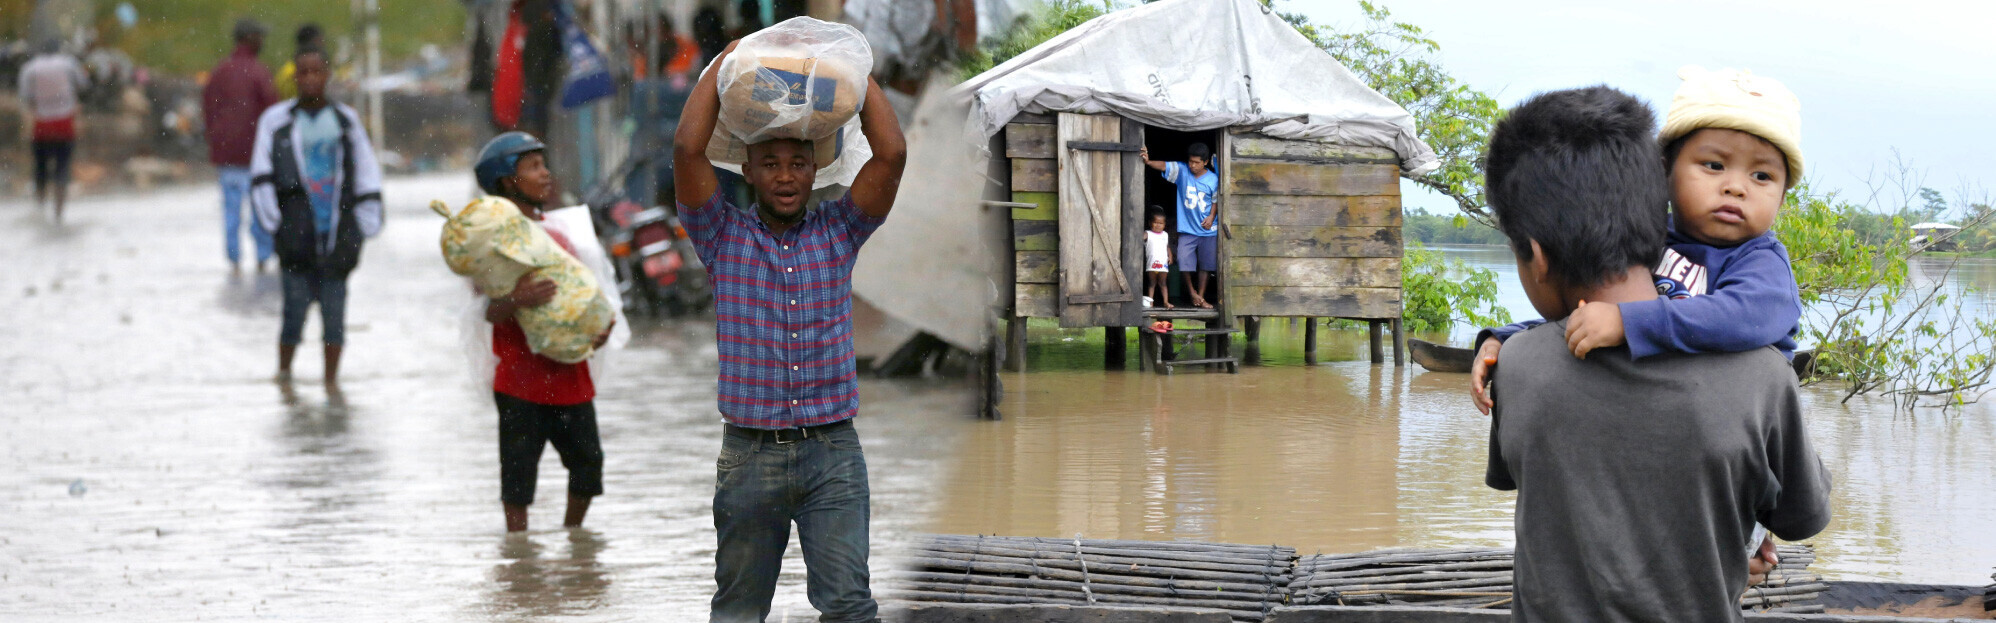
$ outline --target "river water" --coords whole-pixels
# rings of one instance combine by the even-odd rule
[[[1190,371],[1163,378],[1143,371],[1102,371],[1101,333],[1035,328],[1026,372],[1006,374],[1005,421],[978,425],[967,436],[932,529],[939,532],[1139,539],[1180,539],[1293,545],[1303,552],[1345,552],[1395,546],[1509,546],[1514,495],[1483,486],[1489,422],[1468,403],[1467,376],[1368,364],[1364,330],[1322,331],[1319,366],[1303,366],[1300,329],[1284,319],[1264,323],[1261,366],[1243,366],[1239,375]],[[1835,480],[1834,521],[1813,542],[1820,553],[1814,567],[1833,579],[1981,585],[1996,565],[1996,409],[1982,404],[1952,412],[1896,410],[1888,401],[1857,399],[1844,404],[1834,391],[1811,387],[1803,391],[1811,437]],[[1499,272],[1500,301],[1519,318],[1535,316],[1516,281],[1514,265],[1506,249],[1469,247],[1445,249],[1449,256]],[[1951,286],[1987,287],[1996,280],[1996,262],[1964,261],[1949,277]],[[1466,344],[1474,329],[1460,326],[1449,335],[1420,336]],[[1969,308],[1987,315],[1991,300],[1982,294]],[[1928,261],[1920,268],[1936,276],[1944,263]]]
[[[72,201],[65,226],[53,227],[21,200],[0,203],[0,298],[10,314],[0,331],[0,620],[375,620],[420,621],[703,620],[713,587],[711,500],[721,429],[715,409],[716,350],[711,319],[643,326],[601,385],[596,405],[606,457],[606,494],[597,500],[582,531],[560,529],[566,474],[551,450],[542,459],[532,530],[520,538],[503,534],[494,415],[490,394],[473,386],[457,339],[462,282],[439,261],[437,217],[424,206],[429,199],[467,200],[470,175],[389,180],[388,224],[350,281],[347,352],[339,395],[321,387],[316,314],[296,365],[300,379],[288,389],[271,381],[281,301],[274,275],[229,277],[216,231],[218,194],[211,186]],[[924,525],[936,478],[971,411],[971,388],[949,382],[863,380],[861,430],[871,468],[876,549]],[[771,620],[814,618],[803,594],[803,567],[793,541]]]

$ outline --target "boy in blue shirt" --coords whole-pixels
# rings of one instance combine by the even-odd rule
[[[1217,232],[1215,202],[1217,195],[1218,176],[1210,169],[1212,151],[1205,144],[1196,142],[1189,145],[1186,163],[1150,160],[1146,147],[1140,151],[1140,156],[1150,168],[1160,171],[1165,178],[1177,186],[1176,201],[1177,230],[1180,234],[1176,250],[1180,271],[1185,280],[1186,288],[1195,307],[1212,308],[1219,298],[1216,284],[1211,302],[1205,295],[1208,278],[1219,269],[1217,259]]]
[[[1659,298],[1618,304],[1581,304],[1568,321],[1565,334],[1571,353],[1582,358],[1595,349],[1626,344],[1633,360],[1668,352],[1687,353],[1743,352],[1771,345],[1792,358],[1802,310],[1787,250],[1770,230],[1786,192],[1802,174],[1798,99],[1779,82],[1743,71],[1686,67],[1659,137],[1671,186],[1673,217],[1663,257],[1652,270]],[[1471,377],[1473,402],[1487,415],[1491,404],[1484,385],[1505,338],[1544,321],[1534,320],[1479,332]]]

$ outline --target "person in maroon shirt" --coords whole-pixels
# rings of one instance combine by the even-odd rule
[[[532,353],[522,327],[513,318],[518,310],[547,304],[557,291],[554,283],[531,272],[522,275],[509,295],[490,297],[484,318],[493,325],[492,350],[499,360],[492,381],[499,418],[502,500],[508,532],[525,531],[528,526],[528,506],[533,502],[539,461],[543,449],[552,443],[569,473],[568,503],[563,526],[580,527],[593,497],[603,493],[602,474],[603,457],[593,404],[595,389],[587,361],[569,365]],[[544,159],[545,144],[523,132],[508,132],[492,139],[482,151],[475,170],[481,188],[489,194],[509,199],[529,218],[541,222],[543,208],[554,198],[556,185]],[[572,256],[576,247],[560,231],[550,228],[544,230]],[[595,340],[599,349],[609,340],[614,324]]]
[[[231,55],[220,62],[211,73],[203,92],[203,114],[210,150],[210,162],[216,166],[222,188],[225,248],[228,261],[238,269],[241,255],[238,233],[242,224],[242,208],[251,183],[250,167],[258,120],[264,111],[279,101],[269,70],[257,59],[263,41],[263,26],[248,18],[238,21],[234,28],[235,49]],[[271,235],[252,222],[248,228],[255,246],[258,271],[263,271],[274,250]]]

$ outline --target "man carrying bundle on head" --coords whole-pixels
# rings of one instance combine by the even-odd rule
[[[737,46],[731,43],[696,86],[686,105],[675,141],[674,171],[679,215],[714,281],[720,366],[719,409],[725,423],[713,510],[718,539],[716,581],[710,620],[718,622],[761,622],[769,611],[792,521],[796,522],[808,571],[808,597],[826,621],[877,621],[877,607],[868,587],[869,495],[864,456],[852,420],[859,412],[851,323],[851,273],[859,248],[884,222],[896,196],[905,161],[905,142],[889,102],[871,78],[865,78],[859,125],[873,153],[842,198],[806,206],[819,170],[831,163],[819,153],[828,141],[789,137],[749,141],[743,173],[754,190],[756,203],[743,211],[720,195],[708,148],[723,117],[744,115],[738,99],[724,111],[719,79]],[[829,105],[860,94],[818,93]],[[790,21],[763,32],[782,31]]]

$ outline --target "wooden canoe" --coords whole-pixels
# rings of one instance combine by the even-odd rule
[[[1473,362],[1474,350],[1452,347],[1411,338],[1407,341],[1411,358],[1425,369],[1436,372],[1466,373],[1470,371]]]

